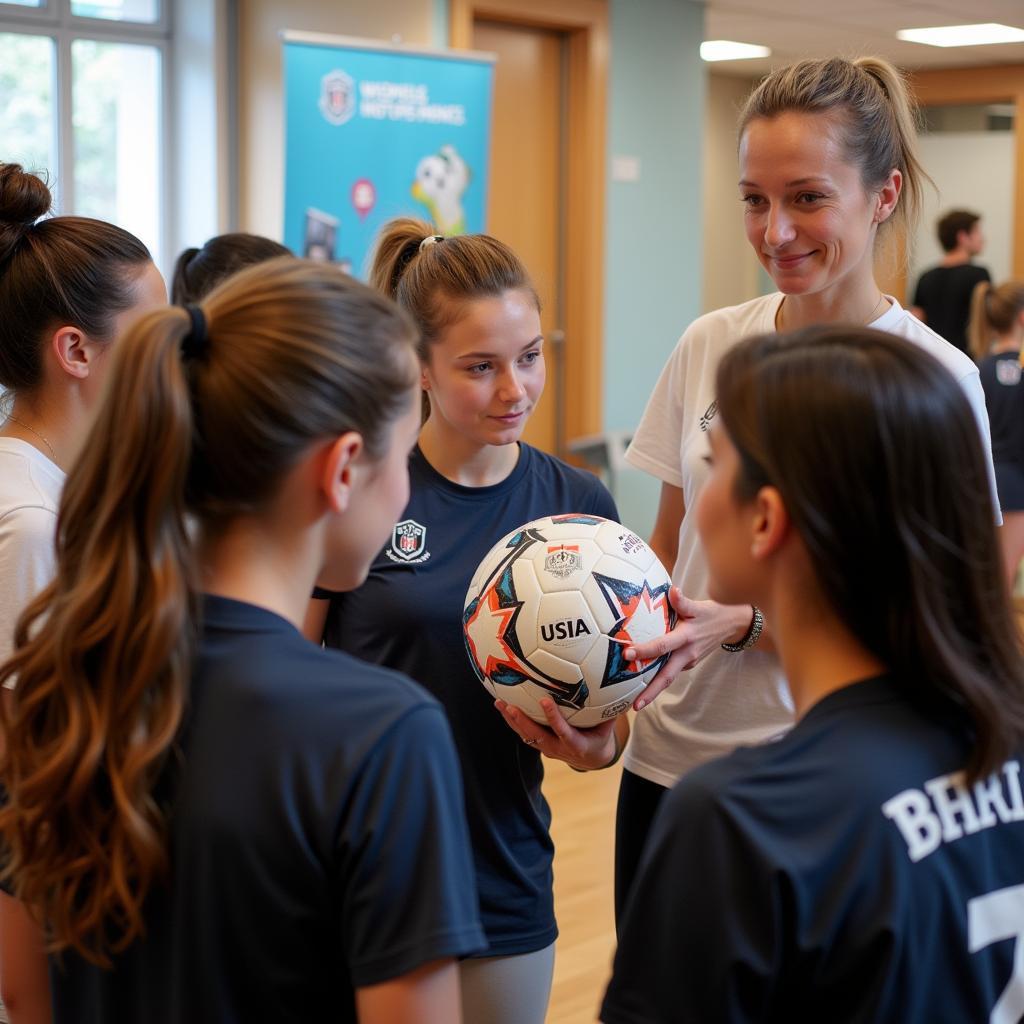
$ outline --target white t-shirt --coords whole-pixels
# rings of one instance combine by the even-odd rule
[[[754,649],[736,654],[715,650],[691,670],[683,672],[649,707],[637,715],[623,765],[630,771],[665,787],[673,785],[686,770],[742,745],[757,744],[783,733],[794,723],[792,702],[776,656]],[[701,316],[686,330],[666,364],[625,457],[629,463],[682,490],[686,510],[693,510],[698,492],[710,473],[704,458],[709,452],[707,429],[716,412],[714,388],[718,362],[733,345],[751,335],[773,332],[783,294],[775,293]],[[988,472],[994,501],[996,492],[988,419],[977,367],[967,356],[921,323],[889,296],[892,306],[869,326],[906,338],[923,348],[951,370],[972,404],[989,458]],[[684,514],[680,528],[678,555],[672,574],[674,581],[691,600],[708,598],[708,573],[693,514]]]
[[[16,438],[0,437],[0,663],[5,662],[13,651],[13,633],[17,619],[26,605],[52,578],[55,571],[55,533],[58,507],[65,478],[64,472],[31,444]]]

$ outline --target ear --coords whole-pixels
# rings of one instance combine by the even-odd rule
[[[342,435],[330,444],[325,457],[320,481],[322,490],[331,511],[337,514],[343,514],[347,509],[351,499],[355,477],[359,471],[355,463],[365,447],[360,433],[350,431]]]
[[[881,224],[891,216],[897,205],[902,189],[902,173],[894,167],[890,172],[888,177],[876,194],[877,202],[875,214],[873,219],[875,223]]]
[[[83,380],[89,376],[91,365],[98,353],[97,346],[80,329],[70,326],[61,326],[53,333],[50,344],[56,360],[63,372],[76,379]]]
[[[759,562],[770,557],[781,548],[789,533],[790,521],[780,493],[775,487],[765,486],[760,489],[754,500],[751,546],[751,557]]]

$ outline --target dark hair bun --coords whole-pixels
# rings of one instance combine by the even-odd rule
[[[36,175],[25,172],[19,164],[0,164],[0,221],[6,224],[30,226],[49,211],[52,201],[51,193],[45,182]]]
[[[25,172],[19,164],[0,164],[0,267],[5,263],[31,226],[51,208],[52,198],[49,188],[38,176]]]

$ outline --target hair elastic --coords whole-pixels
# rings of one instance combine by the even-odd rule
[[[425,249],[444,240],[444,236],[440,235],[431,235],[425,237],[421,242],[419,246],[419,251],[421,252]]]
[[[204,313],[198,305],[185,305],[184,309],[190,320],[190,329],[181,342],[181,351],[183,359],[197,358],[204,352],[208,344],[207,322]]]

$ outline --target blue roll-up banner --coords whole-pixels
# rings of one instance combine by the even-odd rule
[[[411,214],[434,222],[441,234],[473,233],[485,230],[493,66],[492,54],[419,50],[366,40],[285,32],[284,39],[285,137],[285,244],[298,255],[332,261],[358,276],[366,276],[366,261],[381,224],[395,216]]]

